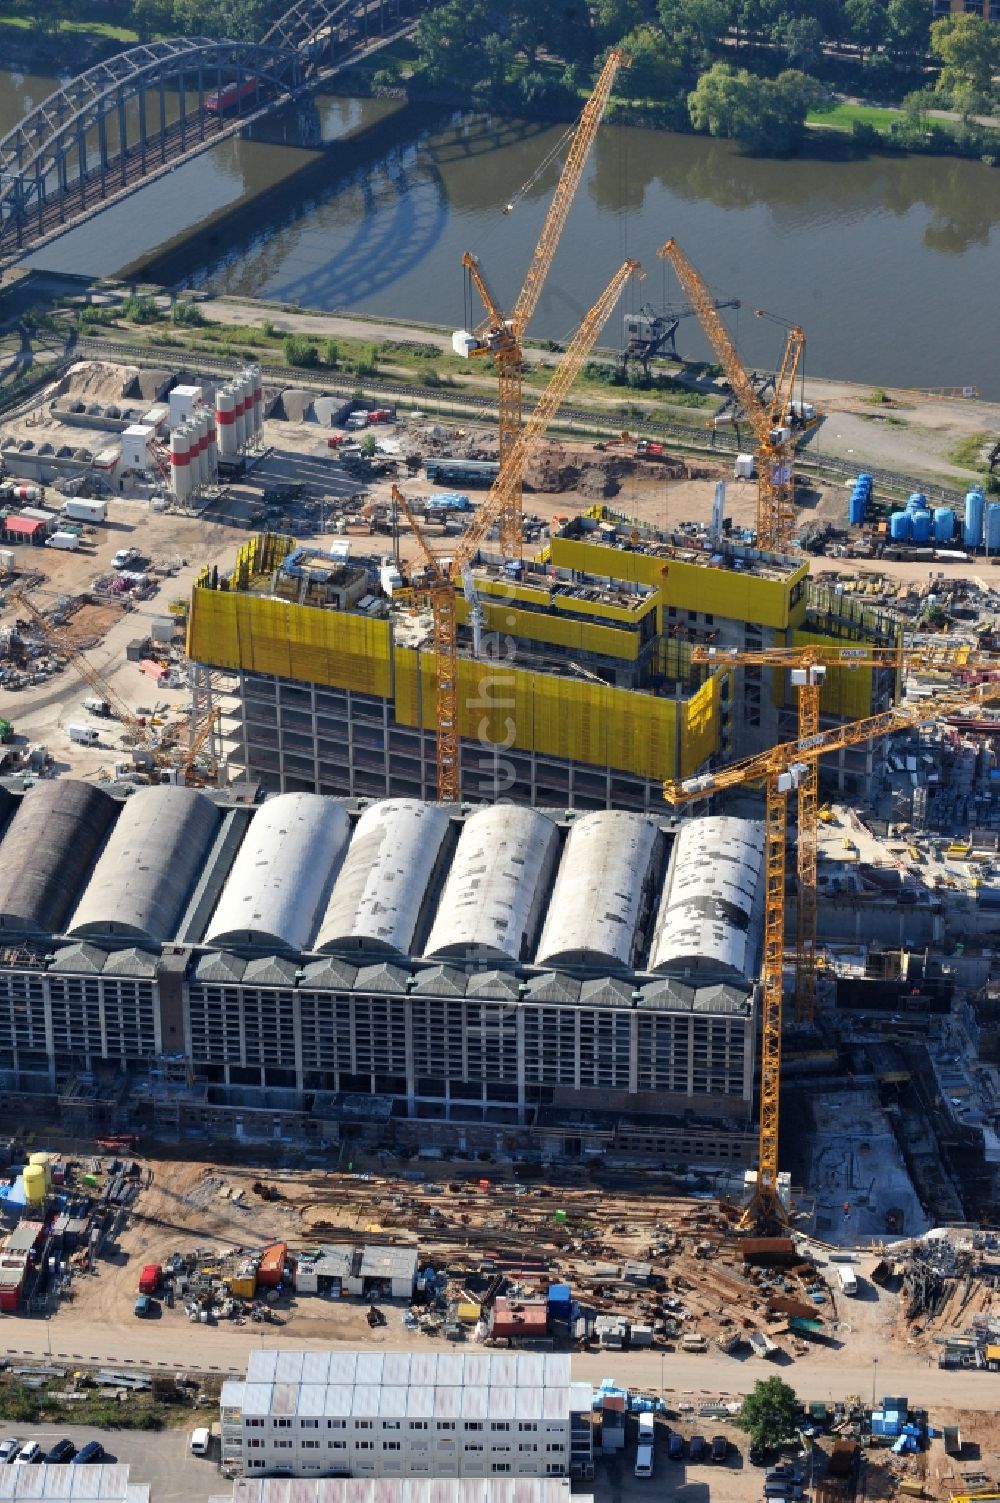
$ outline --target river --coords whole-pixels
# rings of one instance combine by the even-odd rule
[[[807,371],[872,384],[938,387],[973,385],[999,399],[996,231],[1000,216],[1000,170],[958,159],[879,156],[849,161],[817,156],[787,161],[748,158],[728,142],[628,128],[603,127],[530,331],[539,337],[565,338],[625,255],[642,259],[649,276],[628,305],[679,299],[678,288],[655,249],[674,235],[719,297],[743,299],[742,309],[725,315],[748,363],[773,367],[783,337],[779,328],[752,315],[756,307],[802,324],[808,335]],[[315,114],[266,123],[266,139],[230,139],[45,249],[28,264],[106,276],[126,271],[169,283],[341,312],[354,311],[455,326],[467,320],[461,253],[474,250],[501,305],[512,304],[544,218],[556,171],[551,167],[508,215],[503,210],[561,134],[545,124],[411,110],[383,101],[319,97]],[[0,132],[10,128],[25,105],[38,103],[53,81],[7,73],[0,94]],[[679,348],[694,359],[708,353],[693,319],[680,326]],[[319,145],[361,133],[359,138],[324,151]]]

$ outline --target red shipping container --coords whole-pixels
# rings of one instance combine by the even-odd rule
[[[287,1244],[282,1242],[269,1246],[263,1253],[257,1272],[257,1282],[259,1286],[276,1288],[282,1281],[288,1252]]]

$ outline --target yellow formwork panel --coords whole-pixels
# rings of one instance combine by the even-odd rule
[[[383,696],[390,694],[389,622],[249,594],[203,589],[193,590],[187,647],[191,659],[216,666],[242,669]]]
[[[459,731],[464,741],[489,747],[514,747],[548,756],[574,759],[593,766],[607,766],[652,778],[675,778],[678,705],[672,700],[578,680],[520,670],[508,664],[458,660]],[[395,715],[400,723],[416,727],[421,703],[423,729],[434,731],[435,676],[433,654],[419,655],[411,649],[395,649]],[[703,760],[718,744],[718,717],[707,685],[687,726],[688,757]]]
[[[644,597],[637,597],[634,603],[622,604],[590,600],[567,594],[556,595],[552,602],[554,609],[582,615],[590,615],[602,617],[608,620],[635,623],[639,622],[648,614],[656,609],[658,602],[657,594],[654,592]]]
[[[808,563],[800,564],[783,579],[768,579],[752,573],[608,547],[600,544],[555,537],[551,540],[553,566],[573,570],[601,578],[613,578],[629,584],[642,584],[659,589],[659,602],[664,606],[707,613],[778,629],[786,629],[803,618],[806,607],[804,582],[808,573]]]
[[[821,693],[821,713],[850,721],[864,718],[872,714],[873,688],[873,670],[869,667],[831,667],[827,669]],[[817,633],[797,631],[793,634],[792,646],[842,647],[849,644],[864,647],[864,643],[852,644]],[[775,688],[776,702],[781,703],[780,695],[784,689],[787,703],[795,703],[797,692],[789,687],[789,674],[784,671],[777,676]]]
[[[505,601],[520,601],[547,609],[551,599],[552,591],[549,585],[519,583],[512,580],[485,577],[477,574],[475,578],[476,591],[481,596],[500,596]]]
[[[518,609],[508,604],[495,603],[481,597],[485,630],[530,641],[558,645],[577,652],[588,652],[633,661],[639,657],[640,643],[639,633],[543,613]],[[456,599],[456,615],[460,624],[467,624],[470,610],[463,596]]]
[[[680,762],[679,777],[693,776],[710,756],[717,754],[720,748],[720,709],[722,684],[727,674],[719,672],[715,674],[702,685],[691,698],[682,704]]]

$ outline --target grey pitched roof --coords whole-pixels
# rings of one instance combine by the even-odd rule
[[[563,974],[554,973],[533,978],[528,984],[527,995],[533,1002],[574,1003],[580,999],[581,991],[581,983],[575,978]]]
[[[157,955],[132,946],[132,948],[109,954],[105,969],[110,974],[143,978],[153,978],[157,970]]]
[[[264,985],[290,987],[295,985],[297,970],[295,962],[279,956],[271,955],[252,960],[247,963],[243,978],[243,985]]]
[[[237,983],[243,979],[247,964],[245,960],[226,952],[216,952],[199,958],[195,970],[195,979],[200,982],[213,983]]]
[[[86,943],[80,942],[65,947],[57,952],[54,960],[49,967],[50,971],[89,974],[97,975],[103,970],[108,959],[108,952]]]
[[[482,972],[474,972],[469,976],[466,987],[466,996],[484,999],[494,999],[508,1001],[517,999],[521,990],[516,977],[508,972],[497,970],[490,970]]]
[[[630,1007],[633,1002],[633,987],[620,979],[608,977],[584,981],[581,987],[580,1001],[589,1005],[600,1005]]]
[[[328,990],[351,990],[354,986],[358,971],[358,967],[332,957],[306,964],[302,969],[301,983],[304,987]]]
[[[642,988],[643,1006],[657,1009],[690,1011],[693,1006],[696,991],[688,985],[670,978],[664,978],[646,983]]]
[[[456,967],[440,964],[429,969],[420,971],[411,990],[413,994],[424,995],[429,994],[433,995],[457,997],[466,995],[466,974]]]
[[[407,988],[408,973],[399,967],[387,964],[379,964],[359,969],[354,982],[354,990],[364,992],[405,992]]]

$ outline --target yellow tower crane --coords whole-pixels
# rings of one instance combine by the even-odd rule
[[[765,405],[756,390],[702,278],[672,238],[661,247],[657,255],[669,261],[697,314],[703,329],[724,371],[734,394],[754,430],[758,446],[756,461],[758,480],[756,524],[758,546],[765,551],[786,551],[794,529],[794,456],[790,420],[794,385],[805,349],[805,334],[799,326],[789,325],[784,353],[775,380],[774,397]],[[759,309],[756,316],[767,316]]]
[[[761,981],[762,1015],[757,1185],[754,1194],[743,1215],[741,1226],[775,1227],[787,1223],[788,1215],[778,1191],[778,1143],[783,1006],[787,796],[799,784],[808,767],[824,755],[886,735],[920,726],[963,710],[997,692],[995,685],[985,684],[914,706],[899,705],[885,712],[783,744],[719,770],[664,785],[664,797],[674,805],[703,799],[723,790],[762,781],[765,785],[765,915]]]
[[[828,669],[888,669],[899,675],[906,671],[975,677],[998,671],[998,655],[980,652],[965,646],[921,648],[823,645],[815,644],[798,647],[774,647],[757,650],[726,649],[696,645],[691,649],[691,663],[718,666],[765,666],[791,669],[792,686],[797,690],[798,741],[805,742],[819,731],[821,690]],[[795,968],[795,1021],[808,1024],[814,1019],[817,941],[818,761],[807,764],[797,785],[797,886]]]
[[[460,763],[458,709],[457,621],[455,603],[457,587],[494,525],[503,517],[514,495],[519,495],[524,458],[530,444],[545,432],[583,365],[630,277],[643,275],[638,261],[628,260],[623,263],[581,323],[515,443],[504,458],[490,491],[475,513],[447,567],[437,561],[426,542],[417,519],[398,487],[393,487],[393,498],[402,508],[424,555],[427,580],[414,587],[429,597],[432,608],[436,679],[437,798],[442,802],[455,802],[460,797]]]
[[[522,339],[534,312],[557,249],[617,73],[630,62],[621,50],[612,48],[575,128],[563,138],[571,144],[526,276],[510,316],[505,316],[490,293],[476,257],[467,252],[462,260],[486,309],[486,318],[471,334],[459,330],[454,337],[455,351],[465,356],[493,357],[499,375],[499,456],[501,468],[510,464],[522,430]],[[509,470],[510,478],[499,520],[501,549],[505,557],[520,558],[522,534],[522,485],[521,469]]]

